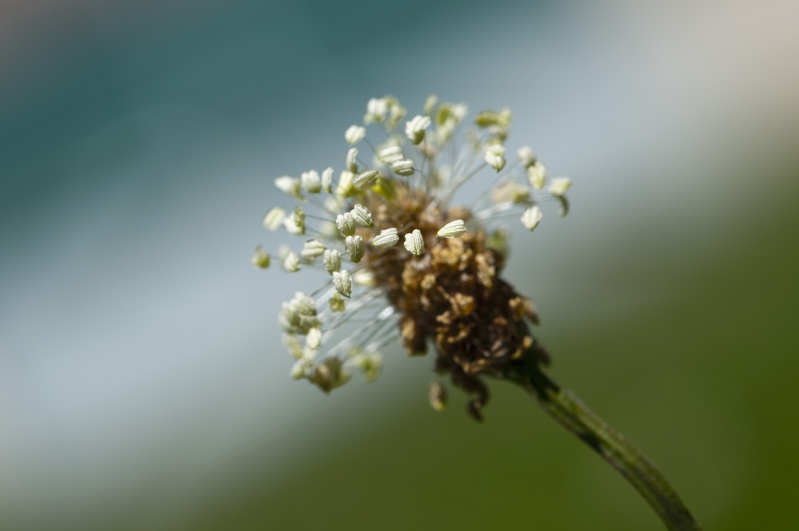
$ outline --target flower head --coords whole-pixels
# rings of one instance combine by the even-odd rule
[[[307,380],[327,392],[346,383],[353,371],[360,371],[369,382],[377,378],[381,364],[380,351],[398,337],[409,355],[422,355],[432,347],[436,354],[435,371],[450,377],[453,384],[474,395],[468,410],[477,418],[489,395],[482,376],[495,376],[516,363],[546,364],[548,360],[529,329],[538,319],[532,304],[501,277],[507,252],[505,231],[488,229],[500,218],[520,220],[523,226],[532,231],[542,219],[541,201],[556,200],[565,214],[568,178],[548,180],[543,166],[528,146],[518,149],[518,160],[506,160],[506,144],[512,115],[508,109],[478,112],[473,130],[462,131],[468,108],[429,97],[421,114],[403,123],[407,111],[393,96],[370,99],[362,125],[351,125],[344,134],[347,145],[359,144],[367,135],[367,127],[382,130],[385,140],[361,144],[361,151],[372,150],[371,156],[359,156],[359,149],[343,147],[344,166],[336,180],[334,170],[302,172],[299,178],[284,176],[275,180],[276,187],[301,203],[289,212],[281,207],[272,208],[264,218],[264,227],[274,231],[282,225],[289,234],[302,236],[295,250],[278,251],[285,272],[319,267],[321,287],[312,296],[300,291],[282,307],[279,320],[285,334],[285,344],[295,360],[291,377]],[[486,191],[470,208],[450,205],[454,193],[469,179],[485,179]],[[437,381],[430,397],[436,409],[443,407],[445,392]],[[261,268],[269,267],[269,255],[259,247],[252,263]],[[347,331],[347,322],[363,324]]]

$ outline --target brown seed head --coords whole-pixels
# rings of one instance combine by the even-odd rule
[[[477,396],[471,401],[469,410],[475,418],[480,418],[479,410],[488,399],[487,389],[480,379],[481,375],[500,375],[507,364],[518,362],[524,357],[539,352],[537,363],[547,363],[542,350],[532,348],[535,341],[528,324],[537,322],[537,316],[530,302],[499,276],[506,260],[502,252],[486,246],[486,233],[472,218],[471,212],[462,208],[442,209],[422,190],[398,186],[395,197],[389,200],[374,198],[368,206],[374,214],[378,226],[398,227],[400,236],[418,228],[425,236],[425,251],[420,257],[411,257],[399,246],[376,249],[364,257],[364,264],[383,287],[390,302],[399,312],[402,342],[409,355],[425,354],[429,345],[433,345],[437,354],[436,371],[450,375],[454,384]],[[471,229],[459,238],[443,239],[435,236],[438,229],[452,219],[462,219],[471,225]]]

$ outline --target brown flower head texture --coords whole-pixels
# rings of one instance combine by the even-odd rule
[[[543,215],[538,205],[548,199],[559,203],[561,216],[569,210],[565,194],[571,182],[566,178],[548,179],[545,168],[528,146],[518,149],[516,161],[507,165],[505,145],[512,115],[508,109],[478,112],[473,127],[465,130],[466,105],[426,100],[423,113],[406,121],[406,109],[393,97],[370,99],[362,124],[348,127],[343,138],[351,146],[336,180],[333,168],[276,178],[276,186],[299,203],[291,210],[275,206],[264,217],[264,226],[271,231],[281,228],[306,240],[300,249],[281,248],[277,254],[284,270],[292,273],[305,268],[318,268],[329,280],[313,294],[299,292],[283,305],[279,318],[286,347],[296,360],[290,374],[297,379],[305,379],[327,392],[346,383],[355,369],[372,382],[380,373],[382,348],[399,338],[410,356],[436,353],[435,371],[471,395],[468,412],[478,420],[489,395],[483,376],[501,376],[511,364],[548,364],[548,357],[529,329],[538,319],[533,305],[500,276],[507,258],[505,229],[492,227],[500,219],[516,216],[527,230],[536,229]],[[455,194],[467,180],[483,178],[487,190],[468,206],[451,206]],[[429,394],[435,409],[442,409],[446,394],[441,382],[435,382]],[[254,266],[268,268],[272,256],[259,246],[253,258]],[[375,146],[366,139],[366,127],[381,130],[382,143]]]

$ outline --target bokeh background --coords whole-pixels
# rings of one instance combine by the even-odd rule
[[[479,109],[509,106],[515,111],[510,148],[530,143],[553,173],[573,177],[572,213],[561,221],[550,215],[533,236],[516,232],[507,277],[533,298],[544,319],[538,334],[554,355],[553,378],[571,388],[657,461],[706,529],[787,529],[795,523],[797,456],[799,248],[799,33],[795,29],[799,5],[790,1],[438,1],[367,2],[203,0],[188,1],[2,0],[0,10],[0,529],[162,530],[181,529],[662,529],[648,507],[617,474],[548,418],[519,390],[497,383],[483,425],[468,419],[458,392],[445,414],[430,411],[426,398],[432,359],[407,359],[395,347],[378,384],[354,383],[329,396],[287,377],[292,361],[280,346],[276,317],[281,301],[303,287],[281,271],[255,271],[248,262],[256,244],[275,249],[280,239],[261,228],[261,217],[278,198],[273,177],[343,164],[345,128],[361,118],[368,98],[393,93],[414,113],[429,93]]]

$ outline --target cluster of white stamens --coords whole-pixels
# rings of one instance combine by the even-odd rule
[[[305,206],[295,206],[291,211],[276,206],[267,212],[262,223],[271,232],[283,227],[289,234],[311,236],[297,252],[284,247],[277,253],[284,271],[293,272],[320,264],[330,277],[328,287],[313,297],[300,292],[284,304],[279,317],[288,350],[297,360],[291,372],[293,377],[307,379],[327,392],[349,380],[349,369],[361,369],[369,380],[376,379],[380,366],[379,349],[397,337],[396,312],[381,295],[381,278],[375,278],[362,261],[375,248],[394,247],[402,240],[409,259],[418,259],[428,252],[424,243],[431,245],[432,234],[423,234],[419,227],[408,226],[396,227],[378,226],[372,213],[363,203],[374,205],[375,201],[362,200],[370,193],[392,207],[402,207],[392,202],[395,184],[424,191],[434,208],[445,207],[460,185],[486,167],[500,175],[485,195],[494,201],[481,209],[473,208],[471,218],[450,220],[438,229],[434,237],[444,239],[461,237],[469,230],[483,230],[482,223],[516,209],[524,226],[532,231],[543,218],[538,201],[555,198],[566,212],[568,205],[564,195],[571,182],[566,177],[547,181],[546,169],[528,146],[517,151],[522,174],[511,173],[520,165],[507,163],[505,144],[512,114],[507,109],[479,112],[475,120],[478,130],[465,132],[464,149],[445,151],[453,157],[444,162],[445,147],[451,143],[467,113],[465,104],[439,103],[435,96],[427,99],[422,113],[401,124],[407,110],[393,97],[370,99],[362,125],[352,125],[343,133],[348,149],[343,170],[335,180],[333,168],[302,172],[299,178],[286,176],[275,179],[276,187]],[[386,140],[372,150],[373,167],[365,167],[356,145],[366,138],[366,125],[384,129]],[[370,311],[368,324],[349,337],[337,340],[333,336],[358,311]],[[260,269],[270,267],[271,255],[258,246],[251,262]],[[353,265],[342,268],[342,254]],[[316,356],[326,346],[325,357]],[[311,212],[306,218],[306,205]]]

